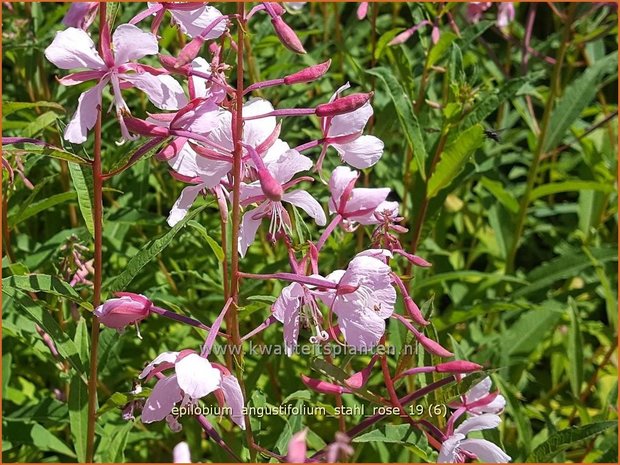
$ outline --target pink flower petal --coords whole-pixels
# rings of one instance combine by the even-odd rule
[[[261,223],[262,219],[261,215],[267,207],[268,203],[267,201],[255,209],[246,211],[242,218],[240,229],[239,246],[239,252],[242,258],[244,257],[249,247],[254,240],[258,229]]]
[[[132,60],[139,59],[148,55],[153,55],[158,53],[158,44],[157,39],[152,33],[143,31],[136,26],[131,24],[122,24],[116,28],[112,38],[115,62],[116,66],[124,64]]]
[[[376,164],[382,156],[384,148],[384,144],[381,140],[374,136],[368,135],[362,135],[353,141],[345,144],[333,144],[333,147],[340,153],[342,160],[357,169],[364,169],[372,166]]]
[[[167,219],[167,222],[169,226],[173,227],[185,217],[201,190],[205,188],[205,184],[199,184],[194,186],[189,186],[183,189],[179,197],[174,204]]]
[[[95,70],[101,70],[106,69],[106,65],[98,53],[92,40],[88,34],[81,29],[70,27],[63,31],[58,32],[51,43],[45,50],[45,55],[48,60],[61,69],[85,68]]]
[[[101,97],[103,88],[107,83],[107,79],[100,82],[92,88],[82,93],[78,100],[78,105],[75,113],[66,128],[64,134],[65,139],[72,143],[81,144],[87,140],[89,130],[95,126],[97,119],[97,108],[101,103]]]
[[[215,7],[203,5],[193,10],[181,10],[172,8],[170,11],[175,23],[178,24],[182,32],[192,37],[198,36],[214,21],[221,17],[222,13]],[[205,37],[206,41],[220,37],[226,29],[226,25],[225,21],[220,21]]]
[[[465,450],[474,454],[483,462],[490,463],[507,463],[512,459],[502,449],[488,440],[480,439],[467,439],[460,442],[460,449]]]
[[[171,411],[175,404],[181,401],[183,396],[180,388],[177,382],[177,377],[173,375],[159,380],[153,389],[143,408],[141,417],[142,423],[149,423],[163,420]]]
[[[145,93],[153,104],[160,109],[165,110],[177,110],[185,106],[188,102],[182,87],[175,79],[168,75],[160,75],[156,76],[148,73],[140,74],[126,74],[120,75],[123,81],[129,82]]]
[[[217,369],[211,366],[208,360],[194,353],[188,355],[176,362],[175,367],[179,387],[188,395],[195,400],[201,398],[212,392],[220,386],[221,378],[221,372]]]
[[[234,423],[238,425],[241,429],[245,430],[245,419],[243,413],[243,409],[245,404],[242,392],[237,378],[231,375],[222,375],[221,388],[224,394],[225,401],[232,411],[231,418]]]
[[[297,344],[299,332],[299,313],[301,306],[301,301],[300,299],[303,295],[303,289],[301,285],[297,283],[293,283],[283,289],[280,295],[273,304],[273,316],[284,325],[284,340],[286,348],[286,354],[290,357]]]
[[[302,209],[310,216],[315,219],[316,224],[323,227],[326,223],[326,217],[322,207],[318,201],[309,193],[307,191],[297,190],[296,191],[288,192],[283,195],[282,200],[290,203]]]

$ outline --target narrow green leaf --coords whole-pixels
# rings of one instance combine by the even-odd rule
[[[617,426],[617,421],[606,421],[602,422],[597,422],[581,426],[568,428],[557,432],[553,434],[544,442],[538,446],[528,458],[527,462],[546,463],[551,462],[554,457],[567,449],[576,442],[584,440],[596,435],[610,428]]]
[[[405,138],[409,147],[413,154],[421,176],[425,180],[425,163],[427,158],[427,154],[418,120],[413,111],[412,102],[400,84],[393,75],[392,71],[386,68],[380,67],[365,71],[367,73],[377,77],[383,82],[396,110],[397,117],[404,133]]]
[[[50,108],[58,111],[64,114],[65,110],[60,104],[53,102],[40,101],[36,102],[21,102],[3,101],[2,104],[2,116],[5,117],[15,112],[26,109],[39,108]]]
[[[581,386],[583,382],[583,344],[580,320],[577,306],[575,301],[569,297],[570,316],[571,322],[569,331],[568,346],[569,376],[571,389],[576,399],[579,398],[581,391]]]
[[[160,237],[151,241],[142,248],[136,255],[131,258],[124,271],[114,279],[107,287],[110,292],[114,292],[124,290],[144,267],[154,259],[169,245],[180,230],[191,220],[211,204],[205,204],[189,213],[183,220],[178,223],[166,233]]]
[[[80,358],[78,350],[74,343],[60,327],[53,316],[37,302],[33,300],[25,293],[3,284],[2,288],[3,298],[3,305],[10,305],[9,301],[23,310],[25,315],[40,326],[53,340],[61,357],[65,360],[77,371],[84,383],[87,383],[84,366]]]
[[[49,145],[43,146],[27,142],[23,142],[15,144],[2,146],[3,155],[27,155],[29,154],[46,156],[74,163],[85,165],[89,165],[90,162],[78,156],[63,149]]]
[[[427,197],[432,198],[441,190],[447,186],[462,169],[470,157],[480,145],[481,146],[484,140],[483,129],[481,125],[476,125],[464,131],[452,142],[446,146],[436,167],[428,183]]]
[[[70,388],[68,402],[71,435],[75,451],[80,462],[85,462],[86,458],[87,427],[88,419],[88,393],[86,384],[83,383],[78,375],[74,375],[70,383]]]
[[[2,280],[3,289],[5,286],[27,292],[41,292],[69,299],[92,311],[92,306],[89,302],[84,302],[79,294],[67,283],[53,276],[44,274],[31,274],[27,275],[10,276]]]
[[[525,312],[520,316],[518,320],[507,328],[503,333],[501,339],[501,348],[506,356],[523,355],[529,355],[543,340],[545,335],[557,324],[561,317],[562,313],[561,309],[552,301],[548,301],[547,304],[543,305],[538,309]]]
[[[77,193],[78,203],[80,210],[85,221],[86,227],[92,237],[94,237],[93,200],[93,179],[91,167],[85,167],[72,164],[69,164],[69,168],[74,187]]]
[[[59,194],[53,195],[30,205],[16,214],[9,215],[8,220],[8,224],[11,229],[18,224],[33,216],[35,216],[44,211],[46,211],[57,205],[73,200],[76,196],[76,192],[65,192]]]
[[[572,180],[568,181],[545,184],[537,187],[533,190],[530,196],[530,201],[532,201],[545,196],[565,192],[571,192],[585,190],[598,191],[608,193],[612,192],[614,189],[614,185],[594,181]]]
[[[617,53],[613,53],[598,61],[575,79],[571,84],[567,86],[562,97],[552,113],[542,151],[546,152],[557,146],[570,128],[573,123],[578,119],[582,112],[590,103],[596,95],[602,77],[617,70],[618,63]]]
[[[47,128],[53,127],[54,122],[59,118],[58,114],[52,111],[48,111],[40,115],[33,121],[26,125],[23,129],[22,134],[28,137],[33,137],[37,135],[43,131]]]
[[[454,33],[444,30],[441,34],[439,41],[430,50],[427,62],[427,65],[429,68],[437,63],[446,53],[449,50],[452,43],[457,37]]]
[[[486,177],[482,177],[480,180],[481,185],[487,190],[503,205],[510,211],[514,213],[517,213],[519,209],[519,204],[515,197],[508,191],[504,187],[501,182],[490,179]]]
[[[59,453],[72,458],[76,457],[72,450],[65,444],[57,438],[56,434],[39,424],[34,422],[16,421],[4,419],[3,424],[3,443],[6,441],[13,445],[27,444],[32,446],[41,451],[50,451]]]
[[[203,238],[207,243],[216,256],[219,262],[223,263],[225,256],[222,248],[208,233],[205,227],[196,221],[193,220],[186,223],[191,227],[195,229],[200,233]]]

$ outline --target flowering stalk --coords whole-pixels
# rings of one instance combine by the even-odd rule
[[[93,175],[93,212],[94,234],[94,265],[93,284],[94,288],[93,303],[94,308],[99,307],[101,299],[102,269],[103,189],[103,181],[101,157],[102,133],[102,114],[101,103],[97,108],[97,119],[95,127],[94,156],[92,165]],[[93,463],[95,433],[97,394],[97,376],[98,346],[100,326],[98,317],[93,314],[90,347],[90,371],[88,381],[87,437],[86,442],[86,463]],[[106,16],[107,6],[105,2],[101,2],[99,6],[99,18],[100,30],[104,29],[107,20]],[[99,50],[102,55],[104,48],[104,36],[100,31],[99,42]]]

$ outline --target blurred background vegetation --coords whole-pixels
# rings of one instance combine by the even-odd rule
[[[459,356],[484,365],[508,401],[501,428],[490,435],[516,461],[617,461],[617,431],[604,421],[617,420],[617,10],[613,4],[515,4],[516,17],[506,28],[496,26],[497,4],[490,8],[476,24],[468,23],[464,3],[371,4],[365,20],[357,19],[357,3],[307,4],[300,11],[290,11],[285,18],[302,39],[308,55],[294,55],[280,45],[267,18],[259,14],[251,21],[247,46],[247,82],[276,78],[331,58],[331,71],[317,83],[267,89],[258,94],[279,107],[305,107],[326,101],[334,90],[349,80],[356,91],[374,91],[374,118],[367,129],[385,142],[385,156],[362,178],[368,186],[390,186],[410,230],[401,237],[403,244],[434,264],[430,269],[401,270],[418,304],[430,315],[439,341]],[[54,286],[25,303],[9,293],[21,276],[36,273],[69,280],[75,270],[70,253],[78,249],[86,260],[92,258],[92,241],[79,209],[89,179],[64,161],[6,150],[3,155],[14,168],[21,162],[30,187],[17,175],[11,184],[3,170],[3,461],[75,461],[74,409],[66,398],[76,372],[63,355],[53,358],[34,325],[59,327],[57,346],[69,339],[83,352],[89,311],[64,298]],[[54,79],[64,73],[45,60],[43,52],[61,26],[68,4],[4,2],[2,24],[3,135],[39,138],[85,158],[91,158],[92,138],[83,147],[67,145],[60,137],[84,86],[62,87]],[[173,434],[165,424],[144,425],[122,420],[119,408],[142,366],[162,351],[197,347],[203,337],[198,331],[154,317],[142,323],[140,340],[129,330],[123,337],[108,329],[102,331],[100,394],[97,461],[170,461],[172,447],[181,439],[189,442],[195,461],[222,461],[228,458],[204,439],[196,422],[184,418],[182,432]],[[219,216],[211,198],[198,202],[207,205],[129,283],[127,290],[147,295],[160,305],[211,323],[223,304]],[[184,185],[170,177],[166,165],[148,158],[105,184],[104,259],[104,297],[110,296],[110,285],[146,243],[169,232],[165,217]],[[320,377],[311,358],[247,357],[244,363],[250,405],[333,405],[333,398],[305,391],[298,374]],[[273,417],[253,419],[259,445],[283,453],[291,434],[308,425],[310,448],[319,449],[332,440],[339,424],[335,417]],[[389,438],[359,437],[353,461],[413,462],[436,460],[424,437],[402,435]],[[242,288],[242,329],[245,333],[263,321],[280,289],[277,283],[245,281]],[[320,265],[323,273],[345,266],[354,254],[369,244],[370,229],[351,234],[339,231],[328,241]],[[268,244],[264,231],[241,264],[245,272],[266,272],[287,269],[285,248]],[[117,166],[140,142],[118,146],[119,126],[111,114],[104,122],[104,171]],[[281,137],[294,146],[321,135],[316,119],[283,119]],[[398,33],[425,19],[435,23],[441,35],[434,45],[428,25],[400,46],[387,45]],[[175,28],[162,25],[160,47],[174,56],[185,41]],[[242,449],[243,438],[227,419],[212,418],[234,450]],[[140,118],[154,109],[141,92],[125,93],[131,110]],[[129,21],[145,4],[110,6],[116,25]],[[404,331],[392,322],[387,340],[399,351],[410,341]],[[317,230],[295,220],[295,240],[301,250]],[[257,342],[281,344],[281,328],[277,325],[259,336]],[[368,358],[333,360],[344,370],[361,369]],[[432,381],[431,375],[398,386],[402,393]],[[78,301],[88,302],[93,292],[89,285],[77,284]],[[381,394],[381,371],[376,369],[368,389]],[[429,364],[423,353],[416,360],[390,359],[393,369],[400,363]],[[329,191],[317,183],[312,191],[325,205]],[[345,395],[346,406],[368,402]],[[427,404],[445,401],[451,392],[442,392],[442,398],[424,400]],[[336,153],[329,154],[326,169],[337,165]],[[232,12],[235,4],[214,4],[224,12]],[[533,22],[531,38],[526,41],[528,20]],[[360,418],[348,417],[348,426],[356,425]],[[377,428],[387,435],[385,421]],[[158,65],[152,56],[143,62]],[[225,61],[233,65],[234,52]]]

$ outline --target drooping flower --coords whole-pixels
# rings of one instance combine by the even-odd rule
[[[65,26],[79,28],[85,30],[87,30],[94,21],[98,8],[100,2],[76,2],[71,4],[62,21]]]
[[[180,352],[164,352],[158,356],[146,366],[139,376],[140,379],[149,379],[156,374],[174,368],[174,373],[158,380],[150,395],[146,401],[141,416],[143,423],[149,423],[166,419],[169,424],[176,426],[178,421],[171,412],[174,406],[181,401],[182,407],[194,404],[201,398],[213,392],[221,403],[226,403],[231,409],[231,420],[245,430],[245,421],[242,412],[244,401],[240,386],[236,378],[224,367],[218,364],[212,364],[205,358],[190,350],[184,350]]]
[[[215,39],[221,36],[226,30],[226,23],[220,19],[224,15],[216,8],[209,5],[195,3],[173,2],[147,2],[148,8],[137,15],[130,21],[130,24],[136,24],[149,16],[154,16],[151,28],[152,32],[156,33],[162,21],[166,11],[169,11],[172,17],[172,22],[177,25],[182,32],[192,38],[201,35],[208,26],[218,21],[210,31],[205,34],[204,39],[209,40]]]
[[[321,119],[321,125],[325,140],[339,153],[342,160],[355,168],[364,169],[376,164],[383,154],[384,144],[380,139],[371,135],[362,135],[364,129],[373,112],[370,102],[366,101],[361,107],[351,112]],[[333,102],[340,98],[340,94],[351,87],[347,82],[333,94],[329,101]]]
[[[102,104],[102,93],[105,86],[110,82],[114,99],[114,103],[124,139],[131,138],[122,120],[122,115],[131,113],[122,96],[121,89],[128,86],[142,90],[156,107],[165,110],[175,110],[185,105],[187,100],[180,84],[168,74],[150,74],[156,69],[139,65],[131,61],[158,53],[157,39],[153,34],[145,32],[130,24],[122,24],[113,33],[111,44],[105,39],[103,43],[103,57],[100,56],[90,36],[83,30],[71,27],[57,33],[52,43],[45,49],[45,55],[48,60],[61,69],[86,69],[58,79],[61,84],[69,86],[89,81],[97,81],[96,85],[80,95],[77,109],[65,131],[64,138],[73,143],[80,144],[86,141],[88,131],[94,127],[97,117],[97,108]]]
[[[438,463],[463,463],[468,459],[478,459],[484,462],[495,463],[508,463],[512,458],[506,454],[503,450],[493,443],[484,439],[467,439],[466,435],[473,431],[478,431],[495,428],[500,424],[501,420],[497,415],[489,414],[483,414],[479,416],[470,418],[466,420],[454,430],[442,444],[438,459]]]
[[[310,169],[313,161],[291,148],[284,142],[278,141],[266,154],[263,160],[264,168],[258,167],[259,180],[248,184],[243,183],[241,187],[241,201],[243,206],[254,202],[259,204],[255,209],[249,210],[243,215],[240,231],[239,246],[240,255],[244,256],[249,246],[254,240],[259,226],[264,218],[270,218],[270,224],[269,231],[272,236],[281,231],[290,231],[291,225],[289,215],[281,202],[286,202],[302,209],[315,220],[317,225],[322,226],[326,224],[325,214],[320,204],[307,192],[303,190],[295,190],[287,192],[288,188],[295,183],[292,179],[295,174]]]
[[[130,293],[117,293],[118,297],[110,299],[99,306],[94,310],[94,313],[102,324],[108,327],[119,330],[123,330],[126,326],[137,323],[146,318],[150,313],[152,302],[143,295]]]
[[[393,313],[396,300],[396,292],[392,284],[391,269],[383,260],[362,254],[357,255],[349,264],[346,270],[337,270],[325,277],[329,280],[338,283],[338,289],[325,292],[319,295],[323,301],[338,317],[338,324],[347,344],[358,349],[369,349],[377,345],[385,331],[385,319],[390,317]]]
[[[500,414],[504,409],[506,402],[505,398],[497,391],[490,393],[491,381],[490,377],[486,377],[480,382],[475,385],[466,393],[462,396],[460,401],[450,403],[450,407],[452,408],[465,410],[468,414],[474,415],[491,414]]]
[[[307,428],[304,429],[294,434],[289,441],[286,459],[287,462],[292,463],[306,463],[306,456],[307,448],[306,444]]]
[[[354,188],[355,184],[359,176],[359,173],[343,166],[339,166],[332,173],[329,183],[329,188],[331,195],[328,205],[330,213],[334,214],[338,214],[342,217],[345,228],[349,230],[355,229],[357,223],[362,224],[375,224],[376,219],[374,215],[377,209],[386,199],[390,191],[390,188]]]
[[[507,27],[514,19],[515,15],[515,11],[514,6],[512,2],[504,2],[499,4],[498,5],[498,11],[496,23],[499,28]]]

